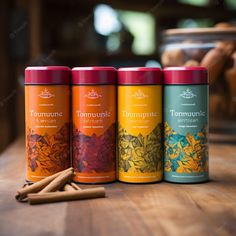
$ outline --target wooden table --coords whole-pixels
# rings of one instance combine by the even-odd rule
[[[0,157],[0,236],[28,235],[47,236],[59,235],[70,236],[77,235],[82,236],[87,235],[98,236],[103,235],[108,236],[177,235],[184,235],[188,236],[199,235],[236,235],[236,147],[232,145],[222,144],[211,144],[210,149],[210,171],[211,181],[204,184],[185,185],[166,183],[165,182],[154,184],[140,185],[116,183],[105,185],[107,192],[107,198],[31,206],[26,203],[20,203],[15,201],[14,197],[16,190],[24,183],[24,140],[20,139],[9,147]]]

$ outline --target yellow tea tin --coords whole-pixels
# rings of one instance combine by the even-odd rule
[[[162,71],[158,68],[122,68],[118,70],[118,154],[118,180],[130,183],[145,183],[154,182],[162,180],[163,170],[162,139]]]

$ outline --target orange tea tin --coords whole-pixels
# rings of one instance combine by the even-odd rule
[[[116,84],[116,70],[111,67],[77,67],[72,69],[72,115],[73,129],[72,140],[73,148],[72,146],[73,154],[72,161],[76,176],[74,179],[76,182],[87,183],[104,183],[114,181],[116,178],[116,174],[115,170],[116,166]]]
[[[70,145],[70,137],[69,133],[70,129],[69,125],[70,113],[70,68],[62,66],[50,66],[46,67],[27,67],[25,71],[25,120],[26,138],[25,142],[26,146],[26,181],[35,182],[62,170],[67,169],[70,165],[70,157],[69,153]]]

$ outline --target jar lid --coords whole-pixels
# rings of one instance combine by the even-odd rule
[[[163,31],[162,35],[162,39],[164,43],[176,43],[182,41],[180,42],[191,43],[202,42],[207,41],[207,42],[211,41],[224,40],[233,40],[233,42],[236,38],[236,27],[220,28],[216,27],[212,27],[210,28],[187,28],[181,29],[183,28],[177,29],[170,29]]]
[[[208,84],[208,72],[206,68],[204,67],[167,67],[163,69],[164,79],[164,84]]]
[[[25,84],[70,84],[70,68],[65,66],[36,66],[34,67],[27,67],[25,70]]]
[[[163,31],[163,34],[166,36],[183,35],[185,36],[191,34],[195,35],[200,34],[208,34],[206,35],[215,34],[234,34],[235,36],[236,31],[236,27],[220,28],[214,27],[210,27],[212,28],[184,28],[174,29],[170,29]]]
[[[76,67],[72,69],[72,84],[116,84],[116,69],[112,67],[102,67],[97,66],[99,67]]]
[[[118,84],[130,85],[134,85],[136,84],[141,85],[150,84],[148,85],[155,84],[161,84],[163,83],[162,72],[160,68],[154,67],[129,67],[125,68],[122,68],[118,69]]]

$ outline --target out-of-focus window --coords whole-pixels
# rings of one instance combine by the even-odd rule
[[[149,55],[155,52],[155,22],[154,18],[150,13],[129,11],[120,10],[116,10],[107,5],[103,4],[100,4],[95,7],[94,14],[94,27],[97,33],[107,37],[107,42],[106,46],[108,51],[113,52],[118,51],[122,44],[126,38],[123,34],[131,35],[128,37],[132,38],[132,44],[130,47],[132,53],[139,55]]]
[[[209,0],[179,0],[180,3],[189,4],[199,6],[205,6],[209,4]]]
[[[155,50],[155,23],[154,18],[151,14],[147,13],[136,12],[126,11],[119,11],[119,14],[121,21],[133,35],[134,37],[134,42],[132,46],[132,50],[134,54],[141,54],[145,55],[152,54]]]
[[[183,19],[179,21],[177,25],[178,28],[195,28],[210,27],[214,25],[214,21],[210,19]]]
[[[229,9],[235,10],[236,8],[236,0],[227,0],[226,2]]]
[[[96,6],[94,12],[94,25],[96,32],[102,35],[107,36],[114,32],[119,32],[117,31],[121,30],[121,24],[119,20],[118,19],[118,15],[116,11],[114,9],[107,5],[103,4],[100,4]]]

